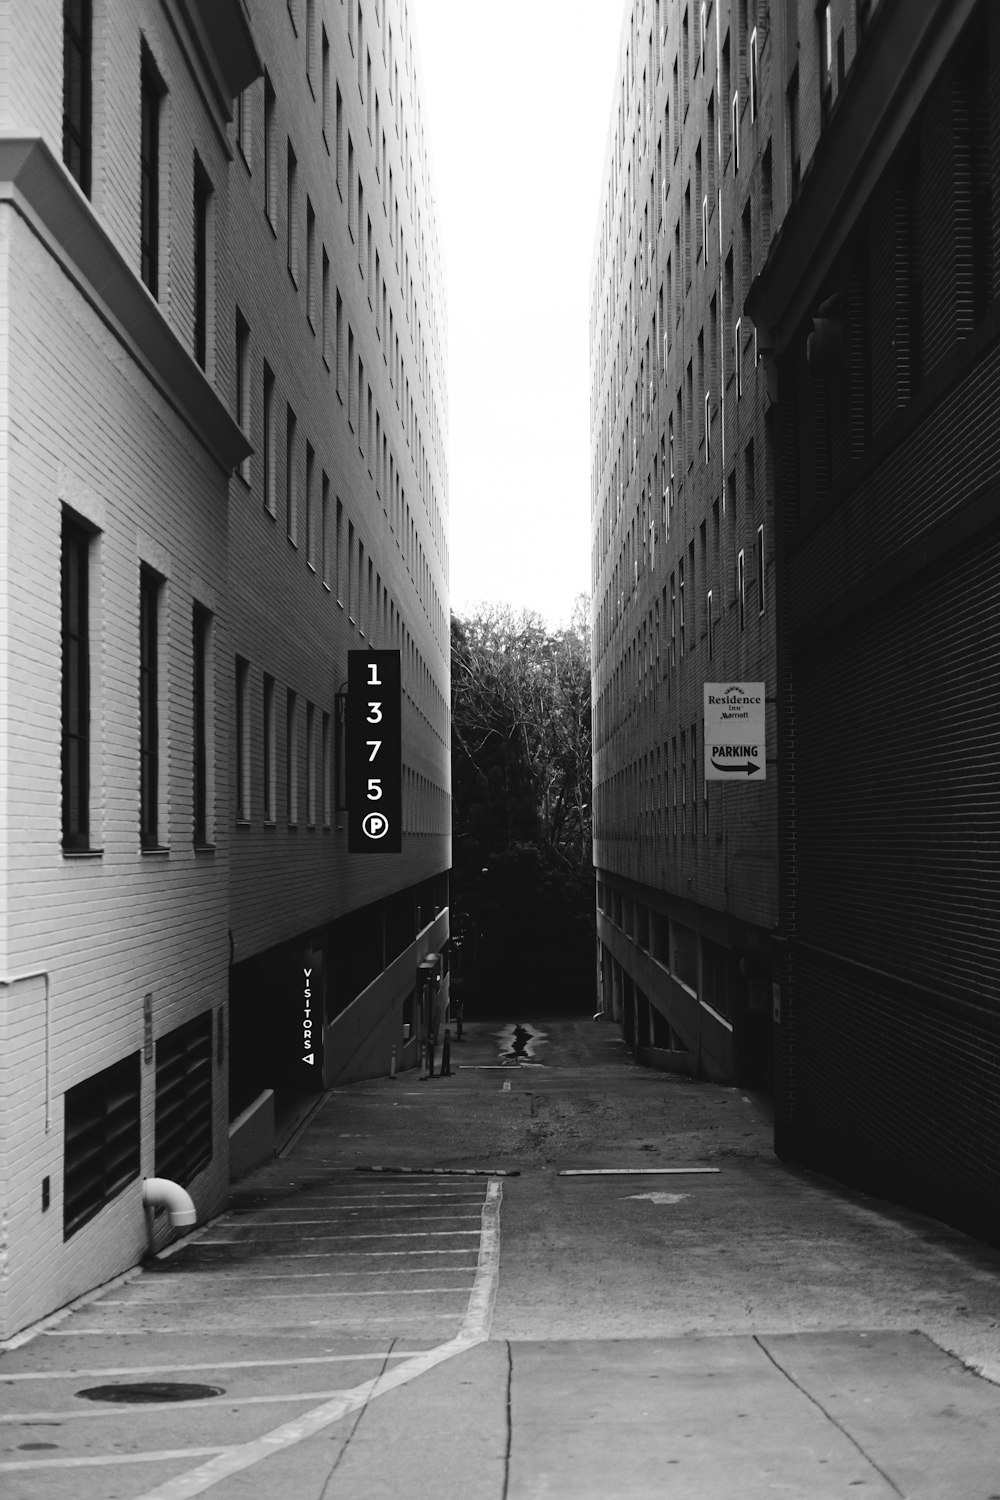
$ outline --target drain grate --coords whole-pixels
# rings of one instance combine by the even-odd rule
[[[204,1399],[225,1393],[223,1388],[203,1384],[155,1381],[130,1384],[113,1384],[89,1388],[76,1392],[77,1397],[91,1400],[123,1403],[178,1402]]]

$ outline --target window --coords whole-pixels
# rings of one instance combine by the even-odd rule
[[[322,792],[323,824],[324,828],[329,829],[331,825],[331,793],[332,775],[331,722],[329,713],[324,712],[322,716]]]
[[[193,610],[192,650],[193,649],[193,840],[196,847],[210,844],[209,823],[210,737],[209,700],[211,673],[210,649],[211,633],[211,614],[201,606],[195,603]]]
[[[801,168],[801,147],[799,135],[799,106],[798,71],[797,66],[793,71],[787,90],[787,107],[789,166],[792,195],[798,191]]]
[[[708,589],[706,597],[706,615],[708,650],[709,661],[711,661],[714,657],[713,614],[713,589]]]
[[[348,158],[347,181],[348,203],[348,226],[352,239],[355,232],[355,210],[356,204],[355,191],[354,147],[350,132],[348,132]]]
[[[306,203],[306,223],[307,233],[306,256],[306,311],[310,326],[315,332],[316,322],[316,278],[315,274],[316,244],[315,214],[307,194]]]
[[[140,1174],[140,1053],[136,1052],[65,1091],[64,1098],[64,1239],[68,1239]]]
[[[315,0],[306,0],[306,73],[307,79],[314,93],[315,53]]]
[[[828,120],[832,102],[832,7],[828,2],[819,6],[817,12],[817,23],[819,38],[821,121],[825,125]]]
[[[275,376],[265,360],[263,367],[263,495],[265,508],[272,517],[276,516],[275,480],[276,476],[275,465]]]
[[[755,26],[751,33],[749,43],[749,82],[750,116],[751,124],[755,121],[758,108],[758,58],[757,54],[758,40],[758,34]]]
[[[91,105],[92,27],[91,0],[63,0],[63,162],[84,193],[89,197],[91,189],[92,140]]]
[[[763,615],[765,607],[765,577],[764,570],[765,566],[764,549],[764,526],[760,525],[757,531],[757,586],[758,614]]]
[[[89,846],[90,755],[89,568],[91,533],[64,511],[63,519],[61,573],[62,697],[62,847],[68,850],[86,850]]]
[[[266,673],[263,678],[263,774],[264,816],[265,824],[273,825],[276,820],[276,732],[275,709],[275,679]]]
[[[185,1187],[210,1162],[212,1155],[212,1013],[210,1009],[156,1041],[155,1121],[155,1173]]]
[[[297,454],[296,444],[297,430],[297,418],[290,404],[286,407],[286,457],[285,472],[286,494],[286,528],[288,540],[297,547],[297,525],[298,521]]]
[[[298,202],[297,159],[290,140],[287,144],[287,178],[286,182],[287,214],[287,261],[288,269],[293,281],[297,284],[299,271],[298,262]]]
[[[329,370],[331,353],[330,340],[330,262],[325,246],[322,251],[321,296],[321,337],[322,355],[325,365]]]
[[[194,174],[194,275],[195,289],[194,324],[194,351],[196,360],[203,370],[207,370],[208,356],[209,313],[210,207],[212,195],[212,185],[200,162],[196,156]]]
[[[306,556],[307,565],[314,570],[315,566],[313,539],[314,513],[314,479],[315,457],[312,445],[307,440],[306,449],[305,518],[304,516],[305,530]]]
[[[298,737],[297,696],[290,688],[287,693],[286,708],[286,808],[287,820],[290,827],[297,827],[298,815]]]
[[[160,602],[163,579],[144,563],[140,570],[140,824],[141,847],[154,850],[159,847],[159,683],[158,671]]]
[[[328,152],[330,149],[330,45],[325,26],[321,27],[321,111],[323,140]]]
[[[140,149],[141,182],[140,225],[141,278],[154,297],[158,297],[159,269],[160,163],[160,116],[163,84],[147,51],[143,48],[141,67],[141,126]]]
[[[235,675],[236,701],[235,730],[236,818],[238,822],[248,822],[250,818],[250,713],[249,686],[249,663],[237,656]]]
[[[307,799],[307,826],[316,827],[315,740],[315,705],[307,700],[306,709],[306,777]]]
[[[235,142],[240,148],[240,154],[249,170],[250,162],[250,94],[249,89],[244,89],[240,95],[235,96]]]
[[[235,416],[242,432],[249,437],[250,425],[250,329],[237,308],[236,315],[235,406]],[[249,456],[241,461],[240,468],[241,477],[249,479]]]
[[[274,229],[276,212],[275,195],[277,169],[276,150],[275,108],[276,102],[274,90],[269,77],[265,73],[264,88],[264,202],[265,214]]]
[[[742,318],[737,318],[734,329],[734,365],[736,380],[736,396],[737,400],[741,399],[742,393]]]
[[[745,627],[745,555],[742,548],[738,553],[737,566],[737,589],[739,608],[739,625],[741,632]]]
[[[710,463],[711,451],[711,399],[710,392],[706,391],[704,399],[704,437],[705,463],[707,467]]]
[[[329,524],[329,480],[325,471],[322,475],[321,488],[321,544],[320,549],[321,579],[325,588],[330,589]]]
[[[336,315],[335,324],[336,346],[336,393],[343,403],[343,373],[344,363],[343,316],[343,304],[339,289],[336,293]]]

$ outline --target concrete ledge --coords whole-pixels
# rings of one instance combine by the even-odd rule
[[[231,1123],[229,1129],[230,1163],[230,1179],[235,1180],[244,1175],[263,1161],[272,1158],[275,1152],[275,1115],[273,1090],[267,1089]]]

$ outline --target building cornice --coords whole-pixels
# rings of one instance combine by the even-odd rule
[[[781,354],[804,319],[812,314],[825,281],[913,121],[942,63],[976,10],[978,0],[883,0],[873,19],[872,32],[859,55],[848,84],[804,174],[800,189],[771,245],[767,261],[749,288],[744,307],[758,331],[758,346],[764,354]]]
[[[83,193],[40,136],[0,137],[0,203],[10,205],[29,226],[136,363],[223,470],[229,474],[253,449],[198,364],[170,327],[160,307],[108,235]]]

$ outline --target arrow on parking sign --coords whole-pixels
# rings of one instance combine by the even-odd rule
[[[744,773],[749,776],[754,774],[761,768],[754,762],[750,759],[745,763],[730,763],[720,764],[715,760],[713,755],[712,764],[716,770],[727,773]]]

